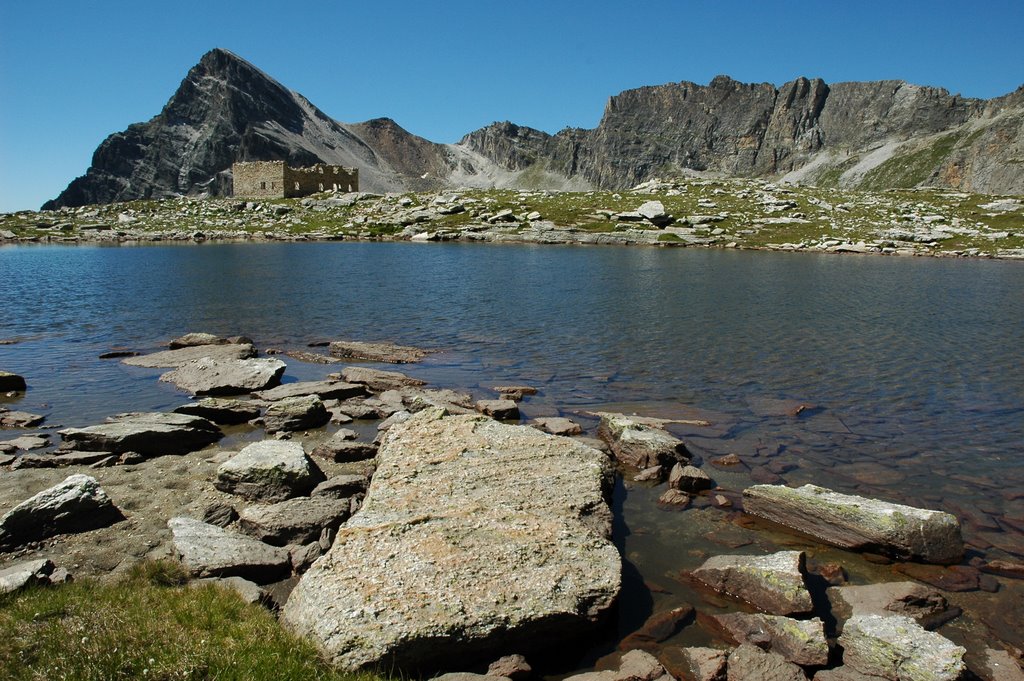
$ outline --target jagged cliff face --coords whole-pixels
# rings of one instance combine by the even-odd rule
[[[748,177],[784,178],[791,181],[879,189],[930,184],[987,193],[1024,193],[1024,89],[989,101],[961,98],[941,89],[890,81],[829,84],[801,77],[778,88],[770,84],[743,84],[721,75],[706,86],[685,82],[629,90],[610,98],[599,126],[592,130],[570,128],[553,135],[505,122],[469,133],[456,145],[440,145],[411,134],[386,117],[349,125],[331,119],[305,99],[230,52],[218,49],[205,54],[158,116],[107,138],[95,152],[91,168],[44,208],[186,194],[228,195],[231,163],[239,160],[284,160],[301,167],[318,161],[359,167],[361,190],[376,191],[432,190],[447,186],[624,189],[653,177],[695,173]]]

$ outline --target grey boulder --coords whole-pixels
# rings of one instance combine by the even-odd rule
[[[316,497],[299,497],[272,504],[250,506],[242,510],[239,516],[239,527],[244,533],[271,545],[282,546],[289,544],[305,544],[317,540],[325,528],[335,530],[349,516],[350,504],[347,498],[341,499],[321,495]]]
[[[963,556],[964,547],[959,523],[955,516],[941,511],[924,509],[851,495],[841,494],[828,489],[809,484],[798,488],[773,485],[757,485],[744,490],[744,511],[814,537],[825,543],[844,548],[884,553],[898,558],[943,564],[955,563]]]
[[[314,395],[288,397],[272,403],[267,409],[263,418],[265,430],[270,433],[301,430],[322,426],[330,420],[330,415],[320,398]]]
[[[322,472],[305,453],[301,444],[287,441],[267,440],[248,444],[236,455],[221,465],[217,472],[216,488],[252,500],[266,502],[276,502],[308,493],[325,478]]]
[[[401,372],[387,371],[361,367],[347,367],[339,373],[343,379],[350,383],[362,384],[374,392],[379,392],[406,387],[415,387],[425,385],[425,381],[411,377]]]
[[[0,570],[0,594],[11,593],[34,584],[50,584],[49,576],[54,572],[56,566],[48,559],[36,559],[15,564]]]
[[[222,438],[221,430],[205,419],[192,415],[155,412],[121,414],[110,418],[107,423],[81,428],[70,428],[59,431],[63,439],[62,447],[83,451],[102,451],[115,453],[134,452],[147,456],[164,455],[179,455],[200,449]]]
[[[210,333],[198,332],[192,332],[183,335],[170,341],[168,347],[173,350],[187,347],[191,347],[211,345],[223,345],[228,344],[228,340]]]
[[[45,420],[45,416],[21,411],[14,411],[0,408],[0,428],[30,428],[39,425]]]
[[[562,417],[538,417],[528,424],[540,430],[554,435],[567,436],[579,435],[583,432],[581,426],[570,419]]]
[[[700,491],[712,488],[714,484],[710,477],[700,469],[690,465],[685,465],[677,463],[670,472],[668,482],[670,488],[689,493],[696,493]]]
[[[597,434],[607,442],[616,458],[623,463],[634,468],[645,469],[658,465],[670,466],[680,461],[686,461],[689,457],[684,443],[656,425],[660,421],[614,413],[601,412],[597,414],[601,419]]]
[[[711,557],[700,567],[693,571],[693,577],[715,590],[743,600],[765,612],[778,615],[805,614],[812,610],[813,605],[805,584],[804,573],[805,556],[801,551],[782,551],[765,556],[725,555]]]
[[[262,410],[258,403],[235,399],[209,397],[177,407],[174,412],[202,417],[218,424],[230,425],[244,423],[259,417]]]
[[[134,366],[150,368],[176,368],[196,360],[204,358],[219,360],[241,360],[256,357],[256,348],[250,344],[227,344],[225,345],[202,345],[169,350],[138,356],[129,357],[122,360],[123,364]]]
[[[171,371],[160,376],[160,380],[172,383],[181,389],[196,395],[209,395],[216,396],[241,394],[264,389],[278,384],[286,366],[284,362],[276,359],[220,359],[204,357],[180,365]],[[240,346],[206,346],[208,347],[238,347]]]
[[[266,401],[276,401],[296,397],[315,396],[323,400],[332,399],[342,400],[364,395],[366,391],[362,385],[341,381],[329,380],[325,381],[309,381],[289,383],[259,392],[256,396]]]
[[[843,663],[861,673],[894,681],[957,681],[965,670],[963,658],[967,651],[939,634],[925,630],[909,617],[900,616],[858,615],[848,619],[838,640],[844,651]]]
[[[0,518],[0,548],[11,548],[58,534],[82,532],[108,526],[124,518],[94,477],[75,473],[60,483],[39,493],[17,505]]]
[[[271,546],[246,536],[190,518],[176,517],[168,520],[168,528],[172,531],[174,548],[179,559],[192,576],[199,577],[221,577],[238,576],[259,583],[267,583],[285,576],[290,572],[290,560],[288,552],[284,549]]]
[[[787,661],[780,654],[765,651],[753,644],[745,643],[735,649],[729,654],[728,663],[727,681],[806,681],[807,678],[801,667]]]

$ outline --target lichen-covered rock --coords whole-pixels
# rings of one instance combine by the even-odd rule
[[[904,581],[865,585],[849,585],[828,588],[826,592],[833,614],[840,624],[854,614],[898,615],[911,617],[929,629],[934,627],[927,626],[930,621],[942,623],[950,619],[943,616],[950,608],[946,598],[936,589],[914,582]]]
[[[281,501],[295,496],[308,494],[314,487],[325,479],[324,474],[305,453],[300,443],[274,440],[265,440],[248,445],[218,468],[215,485],[217,489],[253,500],[271,503]]]
[[[195,395],[207,395],[216,396],[241,394],[264,389],[278,384],[286,366],[284,362],[276,359],[261,358],[257,359],[219,359],[203,357],[179,366],[171,371],[161,375],[160,380],[173,383],[179,388]],[[228,348],[241,346],[226,345],[228,346],[202,346],[205,347],[224,347]]]
[[[965,670],[963,658],[966,650],[938,634],[926,631],[909,617],[897,616],[862,615],[856,614],[847,621],[838,642],[844,649],[844,666],[849,666],[864,674],[872,675],[893,681],[957,681]]]
[[[226,345],[202,345],[162,351],[145,355],[128,357],[122,360],[124,364],[141,367],[152,368],[175,368],[202,358],[208,358],[218,360],[242,360],[256,357],[256,348],[250,344],[228,344]]]
[[[325,381],[308,381],[289,383],[259,392],[255,395],[263,400],[274,401],[297,397],[316,396],[322,400],[333,399],[338,399],[342,400],[367,394],[365,388],[361,385],[349,382],[330,380]]]
[[[701,620],[713,623],[714,628],[735,644],[751,643],[765,650],[777,653],[789,662],[803,666],[822,666],[827,664],[829,651],[822,620],[818,618],[807,620],[798,620],[783,616],[754,613],[729,613],[709,616]]]
[[[767,652],[752,644],[746,643],[741,645],[731,652],[728,659],[727,681],[806,681],[807,677],[800,667],[786,660],[779,654],[772,652]]]
[[[326,424],[330,420],[330,415],[322,401],[314,395],[289,397],[273,403],[267,408],[263,418],[265,430],[269,433],[300,430],[319,427]]]
[[[58,431],[63,439],[65,448],[83,451],[102,451],[115,453],[136,452],[145,456],[168,455],[179,455],[200,449],[220,439],[223,435],[219,428],[205,419],[191,415],[155,412],[121,414],[113,417],[107,423],[81,428],[70,428]]]
[[[765,556],[725,555],[711,557],[692,573],[693,577],[715,590],[743,600],[770,614],[785,615],[809,613],[812,609],[812,602],[804,580],[804,553],[797,551],[782,551]]]
[[[816,538],[826,543],[844,548],[884,553],[898,558],[945,564],[959,561],[964,551],[959,522],[953,515],[940,511],[923,509],[850,495],[841,494],[828,489],[809,484],[798,488],[773,485],[757,485],[744,490],[744,510],[748,513],[772,521]]]
[[[81,474],[75,474],[56,485],[40,492],[19,504],[0,517],[0,548],[10,548],[58,534],[86,531],[105,527],[124,518],[95,478]]]
[[[244,508],[239,515],[239,527],[244,533],[271,545],[282,546],[289,544],[305,544],[317,540],[325,527],[334,530],[349,516],[350,505],[348,499],[337,499],[322,495],[315,497],[299,497],[272,504],[261,504]]]
[[[378,456],[378,466],[362,509],[340,528],[332,549],[303,576],[283,609],[283,621],[293,630],[314,640],[334,663],[350,670],[372,666],[427,667],[494,653],[497,648],[562,644],[567,638],[588,631],[613,605],[620,587],[620,557],[609,539],[611,518],[605,497],[610,473],[606,458],[598,450],[526,427],[506,425],[480,415],[444,416],[442,409],[423,411],[387,432]]]
[[[661,421],[615,413],[601,412],[597,414],[601,419],[598,431],[599,436],[607,442],[616,458],[627,465],[640,469],[645,469],[658,465],[671,466],[680,461],[685,461],[690,458],[683,442],[658,426]]]
[[[181,562],[192,575],[198,577],[221,577],[238,576],[259,583],[267,583],[286,576],[290,569],[290,558],[287,550],[269,545],[246,536],[190,518],[176,517],[168,520],[168,528],[172,531],[174,548]]]

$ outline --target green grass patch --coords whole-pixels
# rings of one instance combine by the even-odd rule
[[[927,181],[942,162],[954,149],[963,136],[959,133],[951,133],[938,138],[925,147],[909,153],[903,154],[898,153],[891,158],[866,173],[858,188],[863,191],[883,191],[890,188],[913,187]]]
[[[173,563],[147,563],[138,567],[123,581],[109,585],[90,579],[55,587],[40,587],[0,597],[0,668],[4,679],[19,680],[55,679],[101,681],[151,679],[163,681],[233,680],[372,681],[377,678],[368,674],[354,675],[340,672],[325,664],[311,644],[284,631],[269,611],[243,602],[234,592],[211,585],[198,588],[181,586],[184,575]]]

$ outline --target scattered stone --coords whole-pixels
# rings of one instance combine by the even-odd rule
[[[250,344],[229,344],[225,345],[209,345],[189,347],[126,358],[122,362],[128,365],[149,368],[176,368],[203,358],[225,361],[230,360],[243,360],[252,358],[256,356],[256,348]]]
[[[688,460],[689,456],[683,442],[662,429],[651,425],[649,420],[615,413],[600,412],[596,414],[601,418],[598,435],[607,442],[618,460],[634,468],[644,469],[657,465],[673,465],[679,461]]]
[[[238,576],[259,583],[268,583],[287,575],[290,570],[290,559],[287,551],[281,548],[273,547],[246,536],[190,518],[176,517],[168,520],[168,528],[172,531],[174,548],[181,562],[192,575],[198,577],[219,577]]]
[[[27,435],[0,442],[0,446],[5,451],[12,451],[23,450],[28,451],[41,448],[46,447],[50,444],[48,435]]]
[[[316,428],[326,424],[330,419],[330,415],[321,400],[313,394],[305,396],[285,398],[271,404],[267,409],[263,418],[264,426],[268,433],[275,433],[281,431],[292,431]]]
[[[658,648],[658,644],[670,638],[676,634],[693,619],[694,609],[687,604],[664,612],[652,614],[640,629],[624,638],[619,644],[619,649],[625,651],[636,649],[642,649],[653,651]]]
[[[82,532],[108,526],[124,518],[94,477],[75,473],[56,485],[40,492],[19,504],[0,517],[0,548],[11,548],[59,534]]]
[[[741,465],[742,461],[738,455],[734,453],[730,453],[719,457],[713,458],[709,461],[714,465],[720,467],[731,467]]]
[[[671,681],[664,668],[654,656],[647,652],[640,650],[633,650],[624,654],[621,659],[618,670],[609,670],[590,672],[567,677],[564,681]]]
[[[0,408],[0,428],[31,428],[40,424],[45,420],[45,416],[21,411],[12,411]]]
[[[369,479],[366,475],[352,474],[343,474],[327,479],[312,490],[311,497],[322,496],[339,499],[346,499],[358,494],[365,492],[369,484]]]
[[[215,423],[225,425],[232,425],[245,423],[259,417],[262,409],[258,403],[235,399],[210,397],[182,405],[174,409],[174,413],[178,413],[199,416]]]
[[[119,414],[110,418],[107,423],[81,428],[70,428],[58,431],[63,439],[63,447],[86,451],[101,451],[115,453],[135,452],[144,456],[179,455],[200,449],[220,439],[223,435],[219,428],[205,419],[193,415],[153,412]]]
[[[643,470],[633,476],[633,480],[636,482],[660,481],[663,477],[664,473],[664,466],[658,465]]]
[[[481,400],[475,403],[475,407],[477,411],[496,419],[501,420],[518,420],[520,417],[518,406],[514,400],[503,399],[497,400]]]
[[[126,350],[113,350],[102,353],[97,357],[100,359],[113,359],[139,356],[138,352]]]
[[[399,372],[378,370],[364,367],[346,367],[340,374],[343,379],[350,383],[363,385],[375,392],[400,389],[406,387],[413,387],[424,386],[426,382]]]
[[[858,614],[848,619],[838,640],[844,651],[844,664],[862,673],[896,681],[956,681],[965,670],[963,659],[966,650],[936,633],[926,631],[909,617],[897,616],[862,615]]]
[[[648,201],[642,204],[636,211],[642,217],[658,227],[662,227],[671,224],[676,220],[666,213],[663,202],[654,200],[656,201]]]
[[[729,654],[727,680],[732,681],[806,681],[807,677],[799,666],[787,661],[779,654],[772,652],[767,652],[752,644],[746,643],[741,645]]]
[[[803,666],[825,666],[828,662],[829,650],[825,635],[823,621],[818,618],[807,620],[796,620],[788,617],[762,614],[730,613],[702,617],[702,621],[710,624],[732,644],[750,643],[764,650],[779,654],[789,662]]]
[[[268,593],[256,583],[238,576],[216,578],[212,577],[203,578],[190,581],[188,585],[191,588],[198,588],[210,585],[235,592],[247,604],[268,604],[270,600]]]
[[[282,546],[289,544],[305,544],[317,540],[321,535],[324,528],[336,529],[349,515],[350,504],[347,499],[336,499],[323,495],[316,497],[300,497],[272,504],[251,506],[243,509],[239,515],[239,526],[242,532],[271,545]]]
[[[288,398],[314,396],[322,400],[335,399],[341,400],[366,395],[366,390],[362,385],[341,381],[331,380],[288,383],[255,394],[258,398],[269,401],[279,401]]]
[[[303,576],[285,606],[281,617],[293,631],[313,638],[333,663],[349,670],[382,664],[423,667],[495,648],[557,644],[572,635],[587,632],[613,604],[620,587],[621,560],[610,539],[611,516],[604,495],[610,472],[605,455],[573,440],[546,435],[529,427],[507,425],[478,415],[444,416],[442,410],[427,410],[387,432],[364,506],[340,529],[332,549]],[[495,503],[495,489],[501,490],[501,503]]]
[[[692,573],[693,577],[715,590],[743,600],[768,613],[779,615],[806,614],[812,611],[812,602],[804,582],[804,553],[799,551],[782,551],[765,556],[722,555],[710,558]]]
[[[308,493],[325,478],[321,470],[305,454],[300,443],[275,440],[265,440],[248,445],[232,458],[218,467],[215,488],[252,500],[272,503]]]
[[[744,490],[744,508],[746,512],[812,536],[826,543],[844,548],[884,553],[895,557],[944,564],[958,562],[964,551],[959,522],[952,514],[837,493],[814,485],[806,485],[795,489],[782,486],[758,485]]]
[[[51,583],[49,578],[55,569],[54,564],[48,559],[38,559],[14,564],[0,571],[0,594],[13,593],[31,585]]]
[[[676,510],[683,510],[689,506],[692,500],[689,494],[670,488],[660,495],[657,503],[663,506],[673,507]]]
[[[219,345],[228,344],[228,340],[209,333],[195,332],[193,333],[188,333],[169,342],[168,347],[173,350],[182,348],[211,345]]]
[[[848,576],[845,569],[837,563],[817,563],[812,567],[808,566],[808,572],[820,576],[829,586],[842,586],[848,582]]]
[[[0,392],[9,392],[7,391],[21,392],[27,390],[27,384],[23,376],[4,371],[0,371]]]
[[[428,354],[428,351],[419,348],[397,345],[390,343],[380,343],[349,341],[332,341],[328,347],[332,356],[343,358],[348,358],[387,363],[414,363],[419,361]]]
[[[691,465],[684,465],[677,463],[673,467],[669,475],[668,483],[670,488],[693,494],[703,490],[710,489],[715,485],[710,477],[701,470]]]
[[[492,676],[508,678],[512,681],[525,681],[532,676],[533,670],[523,655],[515,654],[503,656],[488,666],[487,675]]]
[[[196,395],[208,395],[215,396],[241,394],[264,389],[278,384],[286,366],[284,362],[276,359],[225,359],[201,358],[181,365],[177,368],[160,376],[160,380],[173,383],[179,388]],[[209,347],[241,347],[243,346],[226,345]]]
[[[204,512],[202,518],[203,522],[223,528],[227,527],[240,517],[234,507],[229,504],[221,502],[215,502],[207,507]]]
[[[317,364],[338,364],[343,362],[343,360],[323,354],[311,352],[293,350],[289,350],[281,353],[289,357],[303,362]]]
[[[532,386],[520,385],[507,385],[505,386],[494,386],[493,390],[507,398],[516,401],[521,401],[526,395],[536,395],[539,391]]]
[[[550,434],[564,436],[572,436],[582,434],[583,430],[579,424],[567,418],[561,417],[538,417],[528,424]]]
[[[661,658],[668,671],[673,677],[687,681],[726,681],[727,662],[729,651],[703,647],[687,647],[662,650]]]

